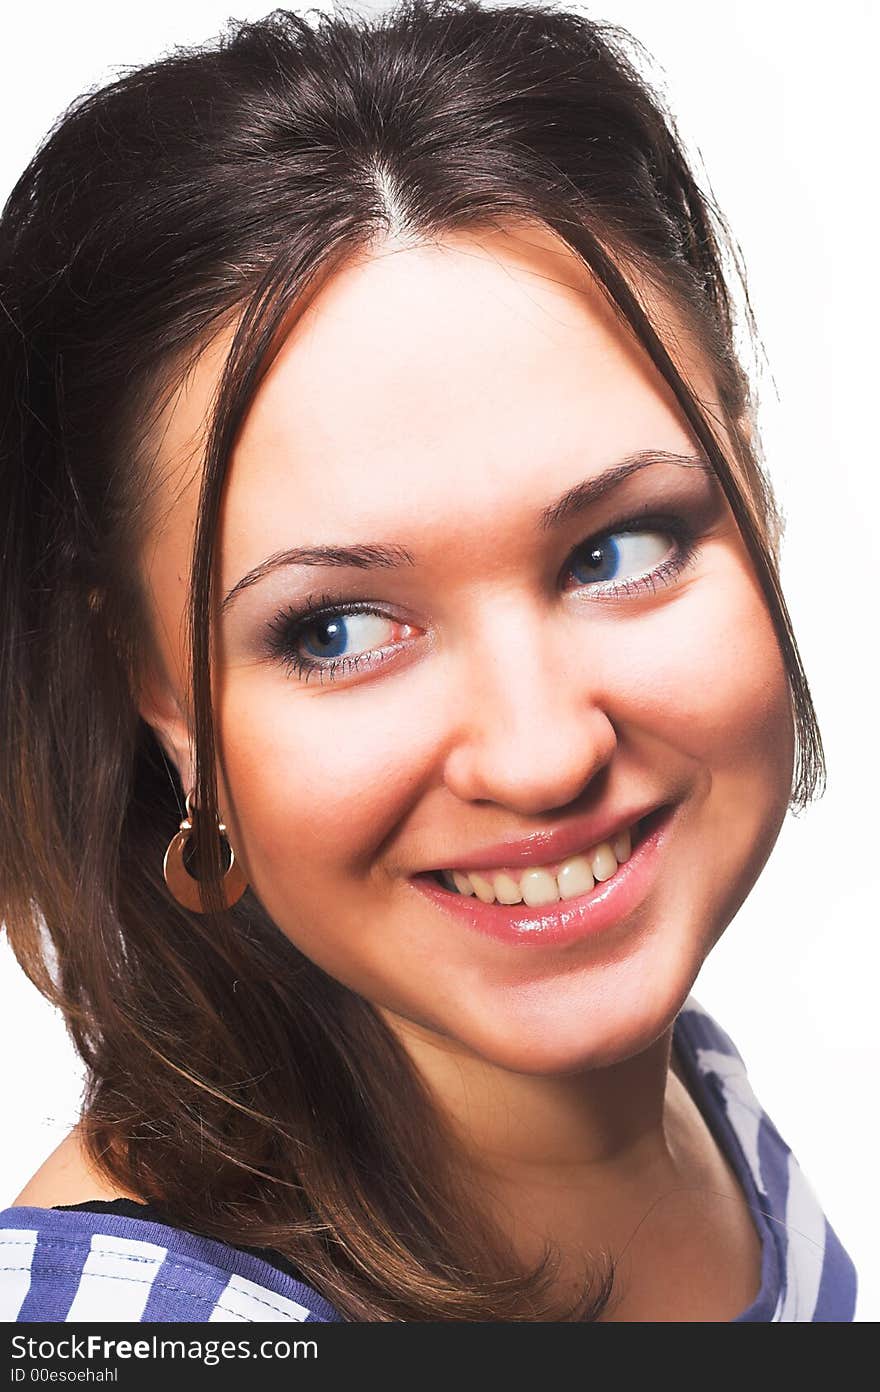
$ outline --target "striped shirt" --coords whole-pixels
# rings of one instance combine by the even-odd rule
[[[111,1212],[13,1207],[0,1212],[0,1322],[136,1321],[141,1322],[336,1322],[345,1318],[311,1286],[263,1256],[154,1221]],[[753,1093],[741,1055],[719,1025],[689,996],[674,1025],[675,1046],[692,1096],[739,1179],[762,1243],[761,1285],[755,1300],[733,1322],[850,1322],[855,1315],[857,1273],[793,1155]]]

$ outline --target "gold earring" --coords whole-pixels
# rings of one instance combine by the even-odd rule
[[[175,899],[184,907],[199,913],[207,912],[202,900],[200,883],[187,869],[184,860],[184,854],[193,825],[192,791],[186,795],[186,815],[180,824],[180,828],[167,847],[163,864],[164,879]],[[230,863],[221,881],[221,889],[224,907],[231,907],[241,897],[248,883],[240,867],[236,861],[233,849],[229,844]],[[225,823],[219,822],[217,828],[222,836],[226,833]]]

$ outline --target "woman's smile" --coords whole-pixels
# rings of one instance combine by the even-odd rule
[[[557,872],[550,867],[526,870],[519,874],[509,869],[486,874],[453,872],[447,884],[444,871],[437,879],[430,872],[413,876],[411,881],[432,903],[464,925],[506,943],[562,947],[620,924],[644,900],[661,868],[661,850],[672,827],[674,810],[666,806],[635,825],[635,841],[628,830],[562,863]]]

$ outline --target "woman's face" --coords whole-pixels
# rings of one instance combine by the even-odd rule
[[[399,1035],[527,1073],[565,1072],[619,1061],[650,1045],[675,1017],[705,958],[758,877],[785,816],[792,777],[793,737],[787,679],[768,613],[728,505],[711,471],[666,458],[634,470],[580,507],[555,508],[561,497],[636,455],[700,455],[671,395],[569,252],[541,229],[451,236],[441,244],[383,248],[334,275],[284,343],[257,395],[231,462],[218,541],[221,599],[266,560],[292,548],[389,548],[384,564],[281,564],[235,590],[219,613],[215,695],[220,753],[220,803],[231,842],[255,893],[281,931],[328,973],[374,1003]],[[458,866],[468,854],[594,815],[594,824],[663,804],[675,813],[638,894],[609,925],[559,941],[530,930],[517,942],[478,932],[413,883],[415,873]],[[143,558],[167,682],[142,706],[192,785],[187,726],[178,711],[185,660],[183,620],[205,421],[231,334],[206,352],[166,413],[159,447],[164,504]],[[679,334],[679,363],[711,413],[713,384]],[[331,613],[296,632],[292,617],[311,600]]]

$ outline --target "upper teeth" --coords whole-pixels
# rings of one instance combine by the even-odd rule
[[[592,890],[596,882],[609,879],[620,865],[630,857],[632,846],[631,829],[627,828],[616,836],[566,860],[553,871],[548,867],[530,867],[521,872],[508,869],[480,872],[455,869],[440,871],[446,886],[464,895],[474,895],[483,902],[513,905],[521,902],[536,907],[579,896]]]

